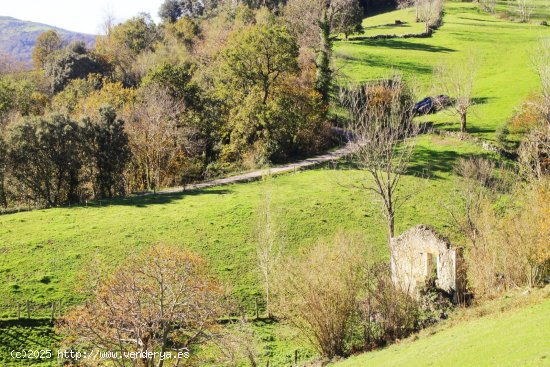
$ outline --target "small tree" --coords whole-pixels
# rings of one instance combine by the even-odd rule
[[[436,67],[434,71],[434,79],[435,89],[440,93],[448,95],[454,99],[453,110],[460,118],[460,126],[461,132],[466,132],[467,126],[467,117],[469,108],[475,103],[472,97],[473,93],[474,81],[477,70],[477,63],[474,57],[471,56],[466,62],[459,64],[452,65],[448,64],[441,64]],[[440,106],[443,108],[446,106]]]
[[[437,26],[441,20],[443,9],[443,4],[442,0],[417,0],[417,10],[418,18],[425,23],[425,33],[431,33],[431,28]]]
[[[33,49],[32,58],[35,69],[39,70],[43,68],[45,64],[47,57],[54,53],[56,51],[61,49],[62,43],[56,31],[52,30],[48,30],[48,31],[41,33],[35,42],[34,48]]]
[[[278,300],[279,308],[284,316],[288,318],[323,356],[329,358],[346,355],[353,330],[352,320],[357,310],[357,302],[362,283],[361,272],[362,259],[354,242],[343,235],[335,237],[334,243],[328,244],[321,243],[307,251],[303,258],[289,258],[280,268],[280,272],[277,278]]]
[[[266,306],[267,317],[272,318],[271,300],[272,294],[273,278],[276,268],[279,264],[279,261],[282,254],[282,245],[280,235],[277,227],[272,217],[272,213],[271,196],[272,196],[270,178],[265,178],[268,186],[265,192],[265,200],[258,210],[258,219],[256,233],[258,245],[257,250],[257,262],[261,274],[264,287]]]
[[[460,159],[455,167],[455,172],[463,178],[457,191],[458,205],[453,207],[449,206],[444,206],[449,215],[453,226],[468,239],[473,247],[477,245],[480,234],[480,221],[483,214],[489,193],[488,187],[493,178],[494,164],[486,159],[480,158]]]
[[[355,33],[362,30],[363,10],[358,1],[351,1],[348,5],[344,10],[336,15],[334,22],[335,23],[334,30],[335,33],[343,33],[347,41],[350,34]]]
[[[205,262],[196,255],[163,245],[155,245],[148,251],[139,256],[134,257],[101,282],[92,300],[68,313],[57,325],[60,332],[66,336],[66,344],[116,352],[120,354],[120,358],[114,358],[110,361],[116,366],[153,366],[162,367],[165,360],[159,357],[159,353],[171,352],[174,359],[186,358],[177,352],[188,351],[191,346],[203,343],[208,337],[208,332],[215,326],[216,320],[221,314],[220,300],[222,292],[219,285],[208,275]],[[131,359],[128,353],[139,352],[140,359]]]
[[[528,22],[534,9],[535,5],[533,1],[531,0],[516,0],[516,8],[521,22]]]
[[[408,197],[399,193],[399,183],[401,178],[406,171],[412,155],[414,144],[414,138],[418,132],[418,126],[414,124],[412,110],[414,106],[414,100],[411,92],[399,77],[379,83],[367,84],[363,86],[341,91],[340,101],[347,109],[349,116],[349,122],[347,127],[352,137],[352,146],[350,158],[372,177],[372,180],[362,186],[362,188],[372,191],[381,199],[383,212],[387,225],[388,241],[394,236],[396,212]]]
[[[480,0],[479,2],[482,9],[492,14],[496,13],[495,12],[496,2],[496,0]]]

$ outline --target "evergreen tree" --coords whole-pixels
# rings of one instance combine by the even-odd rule
[[[89,170],[92,174],[91,178],[93,182],[95,197],[100,198],[112,197],[125,194],[125,190],[123,176],[124,170],[130,159],[131,155],[127,134],[124,128],[124,121],[117,118],[115,110],[109,106],[101,108],[99,112],[100,117],[97,122],[87,118],[84,119],[83,126],[85,140],[84,149],[88,150]]]

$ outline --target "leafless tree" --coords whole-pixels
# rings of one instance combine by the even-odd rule
[[[298,37],[299,42],[301,47],[309,47],[314,49],[318,49],[320,44],[319,34],[325,12],[327,17],[329,27],[331,31],[335,29],[343,14],[352,11],[358,11],[357,0],[289,0],[284,10],[285,18],[289,21],[291,28]]]
[[[522,172],[528,179],[541,180],[550,174],[550,123],[541,123],[531,128],[531,129],[525,136],[518,149],[520,168]]]
[[[480,0],[479,3],[482,9],[492,14],[496,13],[495,12],[496,2],[496,0]]]
[[[537,107],[543,115],[547,124],[550,124],[550,37],[548,38],[542,38],[539,42],[539,46],[531,56],[535,71],[538,75],[540,80],[542,91],[542,102]]]
[[[528,22],[534,9],[535,5],[533,1],[531,0],[516,0],[516,8],[518,13],[520,17],[521,22]]]
[[[441,20],[443,9],[443,4],[442,0],[416,0],[417,15],[420,20],[425,23],[425,32],[430,33],[432,27],[437,26]]]
[[[260,352],[257,341],[257,337],[249,323],[248,324],[243,318],[222,332],[222,334],[214,341],[220,350],[221,354],[220,362],[228,366],[235,367],[242,366],[243,360],[247,360],[251,367],[255,367],[259,366]]]
[[[165,361],[176,362],[190,356],[185,354],[189,347],[206,341],[210,329],[215,327],[217,318],[221,316],[220,302],[222,294],[220,286],[208,275],[205,262],[195,255],[162,245],[157,245],[142,255],[132,258],[101,283],[91,300],[70,312],[59,322],[58,327],[62,334],[67,336],[67,344],[81,346],[99,351],[109,351],[118,353],[119,358],[109,359],[113,365],[124,366],[162,367]]]
[[[519,156],[520,167],[523,173],[530,179],[540,180],[550,173],[550,38],[544,38],[540,40],[539,46],[533,54],[532,57],[534,68],[539,77],[541,85],[541,98],[535,99],[529,104],[537,110],[538,119],[527,133],[518,150]]]
[[[461,127],[461,132],[466,132],[467,126],[467,117],[469,108],[475,104],[473,97],[474,80],[478,69],[478,64],[474,56],[470,55],[464,63],[458,64],[448,64],[442,63],[437,66],[434,71],[434,87],[438,94],[445,94],[449,96],[454,100],[453,107],[453,111],[460,117]],[[440,106],[443,108],[447,106]]]
[[[113,8],[109,6],[107,6],[107,7],[103,9],[103,13],[102,20],[100,26],[100,32],[102,35],[109,36],[111,33],[116,24],[116,19]]]
[[[354,329],[352,320],[357,310],[357,304],[363,281],[361,273],[363,260],[356,242],[349,235],[339,234],[332,243],[320,243],[316,246],[309,249],[303,257],[285,259],[278,272],[277,281],[277,294],[278,308],[283,316],[296,326],[299,330],[324,357],[331,358],[344,355]]]
[[[178,119],[182,108],[181,104],[174,100],[166,90],[150,85],[142,94],[139,100],[127,119],[127,129],[131,148],[133,155],[133,161],[135,176],[130,179],[138,189],[155,190],[165,185],[174,185],[177,173],[178,162],[185,154],[185,142],[181,141],[182,134]]]
[[[451,220],[450,223],[471,242],[472,247],[476,247],[480,233],[479,224],[489,192],[488,187],[493,175],[494,169],[494,164],[486,159],[480,158],[460,159],[454,169],[457,174],[463,178],[457,191],[458,204],[453,205],[443,204]]]
[[[421,1],[423,0],[398,0],[397,3],[399,9],[403,9],[411,7],[415,7],[415,20],[416,22],[420,22],[420,9]]]
[[[262,278],[265,295],[267,318],[272,318],[271,301],[273,276],[275,269],[279,262],[282,252],[282,239],[276,224],[273,219],[272,212],[272,207],[271,203],[272,193],[270,178],[271,177],[267,176],[263,179],[266,181],[265,199],[258,211],[258,218],[256,230],[256,235],[258,244],[257,251],[257,262]]]
[[[349,121],[347,128],[351,134],[353,147],[349,156],[364,170],[373,178],[360,186],[375,193],[382,201],[383,213],[388,227],[388,242],[394,236],[396,212],[403,204],[410,195],[404,195],[399,189],[400,180],[407,170],[414,149],[414,138],[419,131],[419,127],[413,122],[413,116],[414,98],[411,91],[398,76],[390,80],[366,85],[341,91],[340,98],[342,105],[346,108],[349,115]]]

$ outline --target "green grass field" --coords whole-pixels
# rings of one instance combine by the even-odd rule
[[[474,87],[474,97],[478,104],[472,108],[469,120],[470,132],[483,138],[494,139],[494,132],[506,122],[513,115],[514,111],[531,92],[539,88],[537,77],[533,71],[530,55],[535,51],[540,37],[550,36],[550,28],[532,24],[513,23],[481,12],[473,3],[457,3],[447,2],[445,8],[444,25],[430,38],[387,39],[375,40],[339,41],[335,43],[335,52],[337,56],[337,64],[341,71],[343,82],[359,82],[388,76],[394,70],[401,72],[408,79],[418,84],[421,96],[440,93],[432,88],[433,67],[442,62],[459,63],[467,58],[469,54],[475,55],[478,66]],[[443,112],[430,118],[442,128],[451,129],[458,129],[458,117]],[[364,24],[388,23],[400,17],[392,12],[365,19]]]
[[[196,251],[208,260],[214,274],[231,287],[233,293],[251,315],[255,297],[261,295],[256,264],[256,253],[253,232],[256,221],[256,208],[264,201],[265,183],[253,182],[179,194],[133,198],[82,207],[43,210],[0,216],[1,257],[0,262],[0,292],[3,304],[12,306],[4,310],[3,317],[15,317],[15,303],[29,299],[38,305],[61,299],[65,308],[81,301],[78,278],[83,268],[94,256],[111,266],[122,263],[128,254],[141,251],[154,242],[169,243]],[[379,205],[370,195],[347,186],[364,176],[356,170],[337,170],[326,167],[272,178],[272,201],[275,219],[283,229],[288,253],[296,252],[322,239],[331,238],[336,232],[344,230],[363,234],[366,240],[387,251],[384,224],[380,218]],[[478,146],[451,138],[423,136],[417,147],[417,156],[411,174],[431,169],[433,178],[429,180],[406,176],[403,181],[404,190],[419,191],[398,216],[396,231],[400,232],[418,223],[430,223],[444,233],[449,233],[445,211],[438,203],[452,201],[456,178],[452,173],[452,164],[461,156],[484,154]],[[291,327],[283,325],[271,325],[267,327],[257,327],[266,356],[275,366],[291,360],[294,350],[298,349],[301,356],[311,356],[313,352]],[[11,327],[4,330],[15,338],[7,338],[13,348],[29,342],[26,338],[30,330]]]
[[[82,301],[78,280],[83,268],[91,259],[98,258],[110,267],[123,263],[128,254],[142,251],[153,243],[162,242],[194,250],[208,260],[212,272],[231,289],[232,293],[251,315],[255,297],[261,296],[253,231],[256,221],[256,210],[265,199],[266,185],[260,181],[170,195],[139,197],[91,203],[87,206],[41,210],[0,216],[0,318],[14,318],[16,303],[30,300],[34,303],[46,305],[52,301],[62,300],[65,309]],[[417,79],[426,94],[431,83],[432,67],[441,59],[459,60],[470,49],[480,54],[480,70],[477,77],[475,97],[483,102],[476,106],[470,120],[473,134],[493,139],[495,130],[504,123],[527,95],[538,88],[536,77],[530,68],[528,55],[540,35],[550,35],[550,29],[539,26],[507,22],[479,12],[471,3],[448,3],[444,24],[431,38],[349,41],[335,42],[338,68],[349,80],[360,81],[385,76],[394,68],[399,69],[410,79]],[[271,182],[274,215],[285,236],[287,254],[295,253],[342,230],[360,233],[369,242],[387,252],[384,224],[380,216],[379,203],[369,194],[349,187],[364,176],[356,170],[334,169],[328,166],[273,178]],[[461,157],[489,155],[476,144],[449,137],[426,135],[419,139],[410,173],[402,181],[403,190],[417,192],[396,217],[397,234],[419,223],[430,224],[457,243],[461,238],[449,228],[446,212],[439,203],[456,201],[455,189],[458,178],[452,173],[453,164]],[[259,325],[255,326],[262,340],[265,356],[275,365],[288,365],[295,348],[308,359],[313,353],[291,327],[284,325]],[[34,340],[44,346],[56,340],[44,325],[39,337],[25,327],[9,324],[0,328],[0,343],[13,348]],[[393,32],[394,27],[386,26],[397,18],[410,24],[410,9],[365,19],[366,32]],[[457,129],[455,117],[441,113],[430,117],[442,128]],[[8,362],[4,349],[0,349],[0,364]],[[419,178],[414,175],[430,171],[430,178]]]
[[[493,304],[492,314],[484,316],[437,326],[438,332],[428,328],[418,336],[414,336],[404,341],[384,349],[353,357],[341,363],[334,364],[334,367],[359,367],[374,366],[378,367],[405,366],[417,367],[426,366],[494,366],[505,367],[550,366],[550,300],[546,291],[546,298],[536,303],[509,310],[500,301]]]

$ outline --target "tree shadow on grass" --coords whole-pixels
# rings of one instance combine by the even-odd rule
[[[435,53],[447,53],[454,52],[457,50],[446,47],[440,46],[430,45],[423,43],[414,42],[406,41],[402,39],[362,39],[364,40],[354,41],[353,43],[362,45],[380,47],[385,47],[395,49],[409,50],[430,52]]]
[[[420,146],[415,149],[411,162],[407,171],[407,174],[418,176],[422,176],[435,179],[443,179],[440,173],[451,173],[453,170],[456,163],[460,158],[477,157],[487,157],[487,154],[460,154],[453,150],[435,150]]]
[[[186,197],[201,195],[224,195],[232,192],[231,190],[220,188],[210,188],[206,189],[195,189],[169,193],[150,193],[126,197],[127,198],[119,198],[107,200],[98,200],[91,202],[89,202],[87,206],[92,207],[117,206],[134,206],[140,208],[145,208],[151,205],[166,204],[183,199]]]
[[[339,52],[339,57],[342,59],[351,63],[356,63],[362,65],[387,69],[395,69],[412,74],[425,74],[427,75],[432,74],[432,70],[431,66],[423,65],[417,63],[393,60],[391,59],[368,54],[363,54],[359,57],[349,55],[344,52]]]

